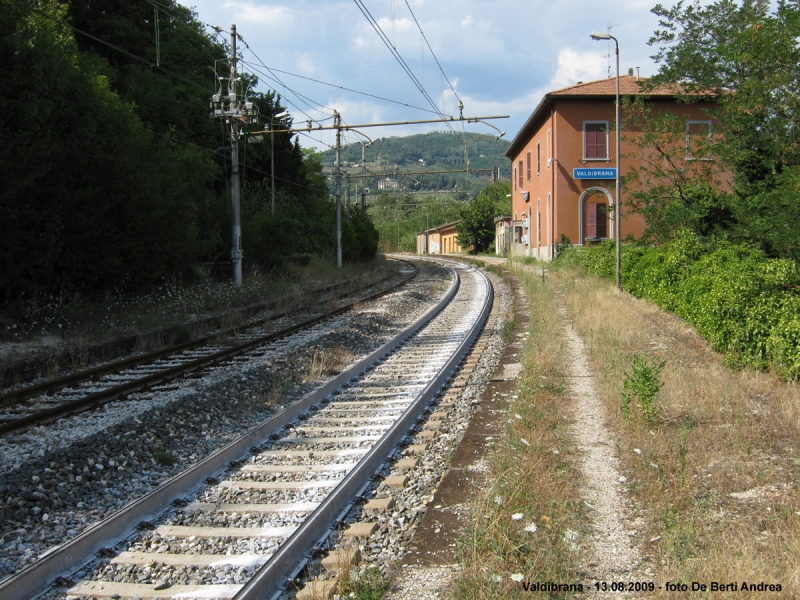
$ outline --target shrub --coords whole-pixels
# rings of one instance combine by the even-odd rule
[[[762,368],[772,365],[788,378],[800,378],[800,275],[794,260],[769,258],[763,251],[740,244],[717,240],[703,241],[692,231],[683,231],[663,246],[651,248],[624,246],[622,250],[622,283],[624,288],[635,296],[647,299],[685,319],[718,351],[725,353],[729,364]],[[585,268],[591,274],[608,278],[614,277],[615,248],[612,239],[597,246],[574,247],[566,250],[558,260]]]

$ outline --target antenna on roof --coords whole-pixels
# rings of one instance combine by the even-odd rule
[[[608,60],[607,72],[607,76],[609,79],[612,75],[612,69],[611,58],[612,54],[609,48],[609,52],[606,56]],[[612,29],[620,24],[613,25],[612,23],[607,26],[607,33],[610,34]],[[606,41],[610,46],[610,39]]]

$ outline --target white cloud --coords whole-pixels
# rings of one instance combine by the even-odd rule
[[[473,23],[473,19],[471,15],[467,15],[460,23],[461,27],[467,27]]]
[[[607,59],[596,52],[580,52],[570,48],[564,48],[559,51],[557,61],[558,66],[556,72],[548,84],[548,91],[554,90],[573,85],[580,81],[590,81],[605,78],[607,74]]]
[[[223,7],[227,9],[233,9],[234,18],[240,22],[248,24],[256,23],[272,26],[276,30],[285,30],[293,25],[294,21],[294,16],[292,12],[288,7],[280,6],[265,6],[257,4],[253,2],[242,2],[228,1],[224,3]]]
[[[317,72],[316,63],[314,59],[314,55],[309,53],[302,53],[297,56],[296,64],[301,74],[308,76],[314,75]]]

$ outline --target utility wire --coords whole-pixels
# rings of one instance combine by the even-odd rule
[[[253,55],[263,68],[264,67],[272,77],[276,81],[287,90],[293,93],[307,104],[311,108],[320,112],[325,112],[316,107],[318,106],[330,112],[335,112],[332,108],[328,107],[323,104],[305,96],[297,92],[285,84],[261,59],[243,38],[242,41],[245,46]]]
[[[426,108],[417,106],[387,98],[373,94],[334,84],[297,74],[270,67],[264,66],[271,71],[295,77],[316,83],[358,94],[410,108],[439,115],[442,113]],[[253,65],[246,61],[242,61],[249,66]]]
[[[182,76],[156,64],[149,60],[134,54],[120,47],[110,43],[75,27],[68,22],[51,16],[44,12],[16,0],[9,0],[9,1],[50,20],[66,26],[74,31],[92,39],[100,43],[118,51],[133,59],[145,64],[150,67],[172,76],[186,83],[204,91],[208,93],[208,89]]]
[[[290,91],[300,98],[302,95],[284,85],[279,80],[272,77],[251,63],[245,61],[241,61],[257,73],[261,74],[267,79],[276,82],[281,85],[286,89]],[[281,98],[292,106],[300,113],[307,117],[307,119],[320,124],[320,119],[315,119],[285,96]],[[315,102],[309,98],[306,99],[309,101],[304,101],[305,104],[314,110],[321,111],[312,104],[309,104]]]
[[[407,0],[405,0],[406,5],[414,20],[426,44],[435,60],[438,67],[451,89],[456,98],[461,102],[461,99],[458,95],[454,87],[451,83],[449,79],[443,69],[441,65],[425,35],[416,17]]]
[[[393,47],[391,42],[381,28],[373,16],[364,4],[362,0],[354,0],[357,6],[389,50],[423,96],[428,102],[437,114],[444,120],[445,116],[439,109],[397,50]],[[455,132],[451,124],[445,120],[445,123],[452,132]]]

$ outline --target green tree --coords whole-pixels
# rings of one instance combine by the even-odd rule
[[[686,135],[686,117],[670,111],[658,111],[653,104],[639,98],[623,100],[623,139],[633,150],[623,158],[629,159],[632,166],[626,173],[623,181],[626,201],[637,212],[644,216],[648,225],[641,241],[663,243],[673,238],[680,230],[690,229],[704,236],[729,229],[733,221],[729,195],[721,191],[724,187],[724,170],[720,160],[687,160]],[[694,156],[713,157],[714,141],[703,134],[692,140],[692,152]]]
[[[800,176],[800,145],[797,138],[800,101],[800,7],[796,1],[744,0],[741,4],[730,0],[719,0],[708,5],[678,3],[669,10],[658,4],[652,11],[660,18],[660,27],[649,43],[659,48],[654,58],[661,64],[659,73],[649,84],[681,83],[688,95],[702,94],[713,97],[721,106],[714,114],[721,124],[723,138],[715,147],[716,154],[734,173],[734,193],[732,206],[736,219],[731,228],[734,235],[755,241],[771,255],[800,258],[797,181]]]
[[[509,200],[505,197],[511,191],[509,182],[497,182],[486,186],[480,193],[461,210],[461,221],[456,225],[458,233],[459,243],[464,248],[472,246],[472,253],[485,252],[493,242],[495,234],[494,217],[502,213],[503,209],[507,208],[506,213],[510,211]]]

